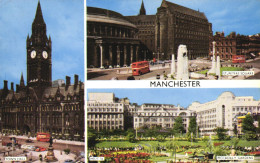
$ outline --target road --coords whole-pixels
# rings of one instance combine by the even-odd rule
[[[117,79],[120,80],[127,80],[127,77],[131,76],[131,74],[121,73],[122,74],[117,74],[118,69],[119,70],[125,72],[131,68],[118,68],[116,69],[107,69],[103,70],[99,69],[88,69],[87,76],[88,80],[110,80],[115,77],[119,78]],[[162,75],[165,70],[167,75],[168,74],[170,73],[170,68],[167,64],[165,68],[160,67],[160,69],[154,68],[157,66],[150,66],[151,72],[143,75],[137,76],[135,76],[135,80],[156,80],[156,75],[158,74]],[[189,64],[195,64],[199,67],[201,68],[204,67],[209,67],[211,66],[211,62],[210,61],[198,60],[191,60],[190,59]],[[257,59],[250,61],[245,62],[247,63],[237,63],[240,65],[251,65],[255,68],[256,68],[260,69],[260,58],[257,58]],[[246,79],[260,79],[260,73],[258,73]],[[230,62],[223,62],[222,65],[231,65],[229,64],[237,65]]]
[[[88,80],[110,80],[115,77],[117,77],[119,81],[120,80],[127,80],[127,77],[131,76],[131,73],[125,73],[128,71],[126,70],[131,68],[116,68],[118,69],[112,69],[98,70],[96,69],[95,71],[91,70],[88,70],[87,76]],[[161,64],[159,68],[155,66],[151,66],[151,71],[148,73],[138,76],[134,76],[135,80],[141,80],[145,79],[156,80],[156,75],[158,74],[162,75],[164,71],[168,74],[169,72],[170,74],[170,67],[167,65],[166,67],[162,67]],[[124,73],[118,74],[117,75],[117,71],[119,70]],[[155,79],[152,79],[153,78]]]
[[[62,150],[62,151],[67,148],[68,148],[72,151],[70,152],[77,152],[84,151],[84,145],[77,145],[67,144],[59,143],[55,143],[55,139],[53,142],[53,148],[56,150]],[[33,143],[25,143],[26,139],[17,138],[18,142],[18,144],[24,145],[22,144],[33,145],[43,147],[47,149],[48,149],[49,145],[49,143],[47,142],[41,142],[33,140]],[[10,137],[4,136],[2,141],[5,142],[11,142]]]

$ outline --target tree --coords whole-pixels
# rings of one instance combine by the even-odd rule
[[[254,132],[255,134],[256,128],[254,125],[254,120],[252,116],[248,114],[247,114],[243,120],[242,123],[242,132],[246,133],[249,132]]]
[[[184,129],[182,117],[178,117],[175,119],[174,128],[173,126],[173,131],[176,136],[177,133],[177,135],[185,132],[185,129]]]
[[[126,136],[128,141],[132,143],[136,142],[136,139],[135,134],[133,129],[128,129],[127,132],[127,136]]]
[[[236,135],[238,134],[237,125],[234,125],[233,133]]]
[[[192,117],[190,120],[188,130],[189,136],[192,132],[195,137],[196,133],[197,127],[196,117]]]
[[[258,116],[258,124],[257,133],[260,134],[260,116]]]
[[[88,128],[87,131],[88,145],[88,147],[94,147],[97,142],[96,139],[96,133],[94,129],[90,128]]]
[[[214,131],[218,137],[219,140],[224,140],[226,136],[226,132],[229,130],[222,127],[218,127],[214,129]]]

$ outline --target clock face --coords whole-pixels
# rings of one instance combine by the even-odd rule
[[[43,58],[46,59],[48,58],[48,53],[45,51],[43,51],[42,54]]]
[[[35,58],[36,56],[36,51],[34,49],[31,53],[31,58]]]

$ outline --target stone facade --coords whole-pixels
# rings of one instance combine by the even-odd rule
[[[212,34],[212,25],[208,21],[204,13],[187,8],[167,1],[163,0],[161,6],[157,9],[157,13],[154,15],[148,15],[128,16],[129,19],[136,25],[139,30],[138,36],[141,41],[147,46],[149,50],[153,52],[154,58],[165,59],[171,59],[171,54],[177,54],[178,46],[181,44],[187,45],[189,52],[189,58],[192,59],[199,57],[208,57],[208,48],[209,44],[207,41]],[[142,9],[141,6],[140,13]]]
[[[142,46],[137,36],[137,32],[138,30],[135,25],[128,21],[125,17],[120,14],[113,11],[97,8],[87,7],[87,67],[106,67],[111,66],[115,67],[128,66],[133,62],[147,59],[150,56],[141,54],[142,51],[147,51],[147,49]]]
[[[213,49],[212,42],[215,41],[216,43],[216,53],[215,55],[219,56],[223,60],[232,60],[232,56],[235,55],[245,55],[247,59],[248,58],[255,57],[260,55],[260,38],[259,34],[250,36],[241,35],[234,33],[236,32],[231,32],[229,35],[225,36],[224,32],[217,32],[214,36],[210,38],[209,55],[211,58],[213,54]]]
[[[135,105],[131,105],[127,102],[124,100],[120,100],[116,98],[115,97],[113,93],[89,93],[88,96],[88,105],[87,103],[88,116],[87,120],[88,126],[98,131],[103,130],[114,130],[118,129],[122,130],[126,129],[131,126],[132,118],[132,113],[135,109]]]
[[[188,108],[188,110],[196,111],[197,115],[197,121],[201,134],[214,134],[213,130],[217,127],[223,127],[229,130],[227,134],[232,135],[233,133],[234,125],[236,125],[236,118],[237,116],[242,114],[246,114],[250,111],[252,115],[260,115],[260,101],[258,101],[254,100],[252,96],[248,96],[238,97],[234,96],[234,94],[230,92],[223,92],[216,100],[201,104],[198,102],[193,102]]]
[[[75,75],[74,84],[71,84],[70,77],[66,76],[66,83],[61,85],[55,83],[56,87],[52,87],[52,55],[51,38],[46,36],[46,25],[43,18],[40,2],[38,2],[38,5],[35,18],[32,27],[32,35],[27,37],[27,85],[25,85],[23,74],[21,76],[20,84],[16,86],[16,90],[14,90],[14,83],[11,83],[11,89],[8,89],[8,81],[4,81],[4,88],[0,90],[0,116],[1,120],[0,127],[2,133],[22,135],[20,134],[30,134],[31,136],[35,136],[37,132],[46,132],[51,133],[54,138],[77,140],[84,140],[84,84],[78,80],[78,75]]]
[[[134,128],[137,129],[141,127],[147,127],[160,126],[163,128],[173,128],[175,120],[175,118],[179,116],[182,117],[184,127],[187,133],[188,130],[189,120],[192,116],[196,116],[196,115],[195,111],[187,110],[179,106],[170,105],[164,104],[142,104],[139,109],[138,109],[134,115]]]

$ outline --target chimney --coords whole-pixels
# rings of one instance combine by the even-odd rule
[[[19,91],[19,86],[20,85],[16,84],[16,93],[20,92]]]
[[[74,89],[76,89],[78,85],[78,75],[76,73],[74,76]]]
[[[14,84],[15,83],[11,82],[11,90],[14,91]]]
[[[4,80],[4,90],[8,90],[8,81],[6,80]]]
[[[70,77],[68,76],[66,76],[66,91],[71,83],[70,82]]]

